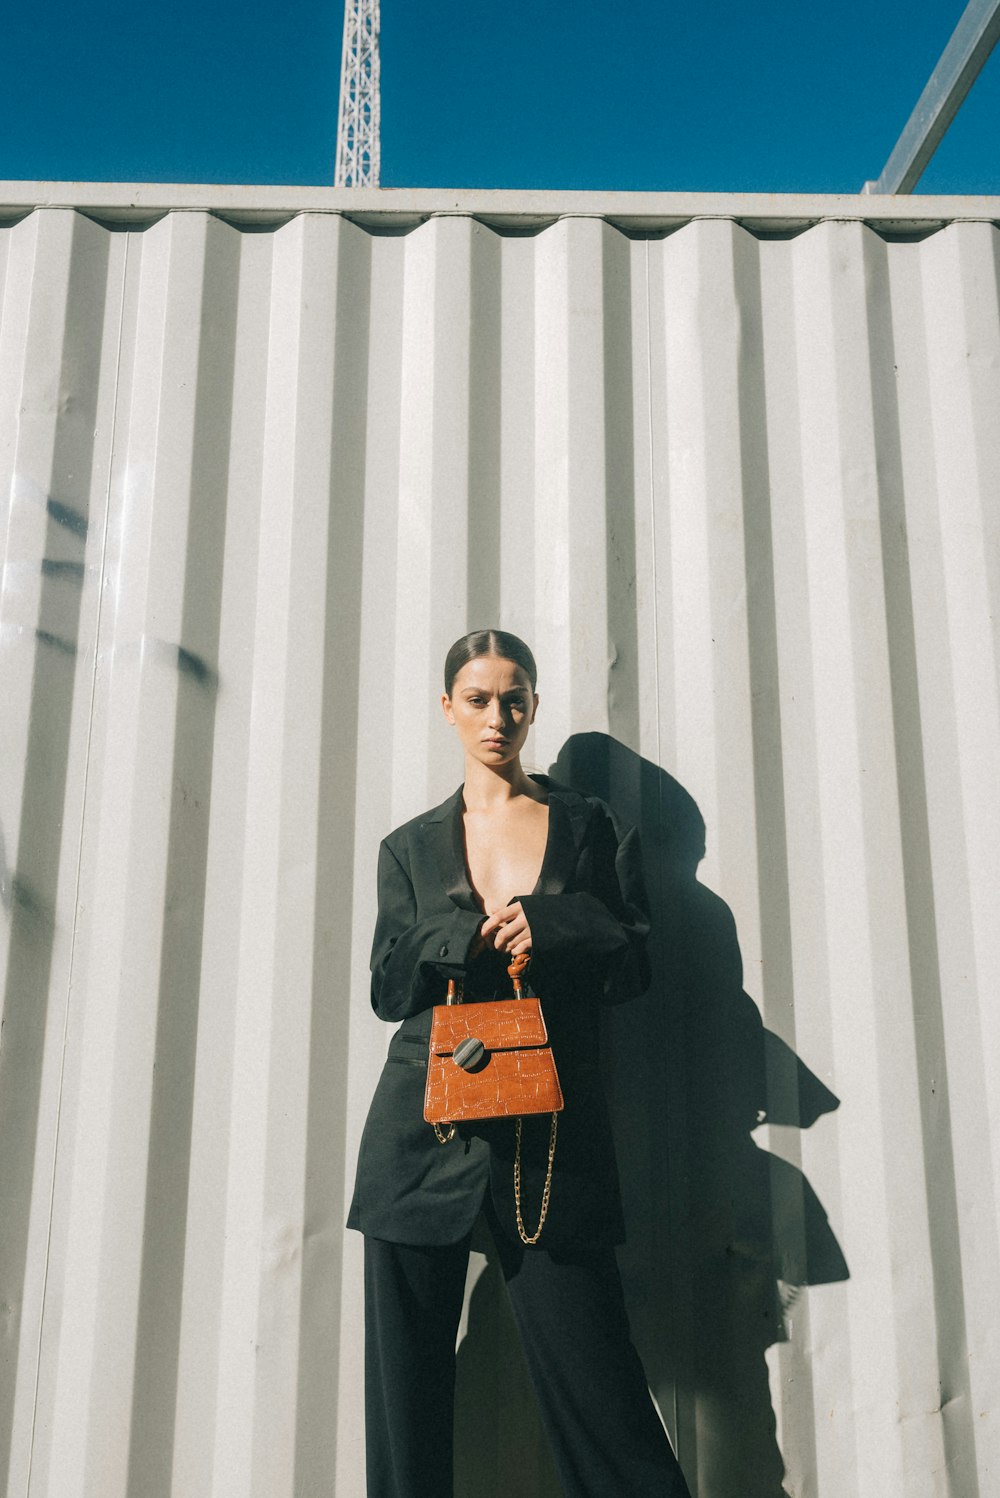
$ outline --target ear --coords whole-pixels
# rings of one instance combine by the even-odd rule
[[[442,694],[441,701],[442,709],[447,722],[453,726],[455,725],[455,717],[450,698],[447,694]]]
[[[534,723],[538,708],[539,702],[539,697],[537,693],[533,695],[533,706],[529,726]]]

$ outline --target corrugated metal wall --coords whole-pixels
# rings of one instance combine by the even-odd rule
[[[11,1498],[311,1498],[362,1495],[360,1241],[341,1230],[360,1130],[387,1040],[366,999],[377,841],[455,785],[461,765],[436,706],[443,651],[466,628],[498,621],[536,645],[542,702],[530,759],[602,790],[642,823],[659,926],[657,986],[609,1032],[609,1069],[633,1236],[624,1258],[637,1341],[698,1498],[776,1498],[782,1485],[796,1497],[988,1498],[998,1483],[1000,990],[1000,711],[998,665],[1000,420],[999,204],[906,241],[854,221],[818,221],[793,237],[761,237],[726,217],[618,229],[596,215],[520,222],[515,197],[500,231],[459,212],[416,224],[309,211],[262,232],[179,210],[136,230],[59,208],[9,216],[0,235],[0,450],[3,540],[0,879],[4,985],[0,1083],[0,1297],[3,1309],[0,1462]],[[462,1353],[461,1498],[556,1492],[497,1297],[495,1266],[478,1257]],[[768,231],[802,224],[801,205],[775,203]],[[639,1078],[618,1063],[637,1032],[647,1055]]]

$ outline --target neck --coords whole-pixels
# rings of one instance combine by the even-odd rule
[[[518,759],[509,764],[493,768],[467,756],[465,770],[464,802],[468,810],[489,810],[497,808],[518,796],[527,795],[533,799],[537,799],[537,787],[524,771]]]

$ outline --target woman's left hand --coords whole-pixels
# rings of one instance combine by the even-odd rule
[[[531,930],[519,900],[491,914],[480,928],[480,934],[484,941],[491,942],[497,950],[504,951],[513,956],[530,951],[532,944]]]

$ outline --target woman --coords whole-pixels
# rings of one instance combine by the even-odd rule
[[[644,948],[648,926],[636,833],[618,826],[605,805],[523,771],[519,755],[538,706],[535,661],[524,642],[500,630],[485,630],[458,640],[446,657],[443,709],[465,752],[465,782],[444,804],[392,832],[379,849],[377,921],[372,956],[372,1005],[382,1019],[399,1022],[365,1127],[349,1224],[365,1233],[366,1405],[369,1498],[451,1498],[455,1348],[473,1223],[482,1211],[493,1235],[544,1421],[567,1498],[687,1498],[688,1490],[656,1414],[628,1328],[614,1248],[624,1232],[613,1147],[598,1069],[599,1005],[640,994],[650,981]],[[422,1114],[432,1006],[444,1001],[448,978],[462,979],[466,1000],[511,996],[507,964],[522,952],[531,955],[528,977],[542,1004],[565,1099],[559,1120],[549,1208],[537,1246],[526,1246],[517,1228],[513,1181],[515,1125],[508,1121],[461,1127],[442,1145]],[[520,1195],[528,1237],[537,1226],[549,1157],[550,1118],[524,1120]]]

